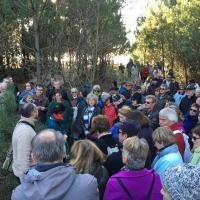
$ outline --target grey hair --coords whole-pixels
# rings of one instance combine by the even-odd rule
[[[60,161],[63,159],[66,153],[65,145],[65,141],[64,136],[59,132],[51,129],[47,129],[42,131],[32,139],[32,153],[37,163],[42,163]]]
[[[129,169],[140,169],[144,168],[148,153],[149,149],[148,143],[147,143],[145,139],[141,139],[136,136],[128,138],[123,142],[123,157],[127,155],[128,161],[126,164],[126,165],[128,168]]]
[[[160,110],[159,115],[166,117],[170,122],[172,122],[177,123],[178,121],[178,116],[175,110],[169,107],[165,107],[167,108],[162,108],[164,109]]]
[[[87,96],[87,101],[90,99],[92,99],[96,101],[96,104],[98,102],[98,98],[95,94],[91,93],[90,92]]]
[[[30,118],[32,113],[32,112],[37,111],[37,108],[35,104],[31,103],[27,103],[23,104],[24,105],[20,108],[20,112],[21,116],[25,117],[26,118]]]
[[[156,103],[157,100],[155,96],[153,95],[147,95],[145,99],[152,99],[152,102],[155,103]]]

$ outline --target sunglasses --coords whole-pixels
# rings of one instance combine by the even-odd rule
[[[93,90],[93,92],[101,92],[98,90]]]
[[[160,88],[160,90],[165,90],[165,88]]]
[[[191,109],[189,110],[196,113],[198,111],[194,109]]]
[[[200,138],[198,138],[194,136],[192,136],[192,140],[196,141],[196,140],[200,139]]]
[[[145,101],[146,104],[150,104],[154,102]]]

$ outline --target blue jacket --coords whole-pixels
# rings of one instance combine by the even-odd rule
[[[156,171],[155,172],[159,174],[162,180],[163,173],[164,175],[165,170],[176,166],[184,164],[183,163],[183,161],[178,149],[178,146],[176,144],[172,144],[159,150],[156,157],[155,158],[152,164],[152,168]]]
[[[173,97],[175,101],[176,106],[178,106],[179,108],[180,103],[182,99],[182,98],[186,96],[185,94],[179,94],[178,92],[174,94]]]
[[[121,86],[119,90],[119,93],[123,95],[126,99],[129,99],[131,96],[130,92],[123,86]]]

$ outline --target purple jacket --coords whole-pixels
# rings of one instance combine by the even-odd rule
[[[122,188],[119,184],[116,178],[117,177],[119,177],[128,190],[132,197],[136,200],[146,200],[146,197],[150,187],[152,180],[152,170],[143,169],[141,170],[136,170],[128,171],[130,170],[122,171],[121,171],[110,178],[106,186],[106,189],[104,195],[104,200],[128,200],[129,198],[127,194]],[[155,180],[153,188],[151,195],[151,200],[163,200],[162,196],[160,192],[161,188],[162,188],[160,178],[158,174],[155,174]]]

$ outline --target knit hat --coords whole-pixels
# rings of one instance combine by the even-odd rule
[[[141,129],[140,126],[135,120],[128,119],[126,120],[120,124],[119,129],[121,129],[121,130],[123,134],[127,134],[128,137],[137,136]]]
[[[190,164],[185,164],[185,165],[173,168],[166,170],[162,178],[164,188],[169,194],[171,198],[171,199],[176,200],[190,200],[188,199],[195,200],[200,199],[200,166],[194,166]]]
[[[103,100],[104,102],[108,100],[109,98],[110,100],[111,95],[109,93],[105,92],[104,91],[101,95],[102,102]]]

